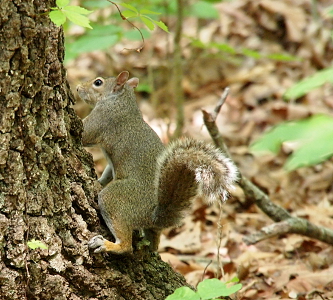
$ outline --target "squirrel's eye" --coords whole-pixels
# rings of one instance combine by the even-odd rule
[[[98,87],[99,85],[100,87],[103,83],[104,82],[100,79],[96,79],[93,84]]]

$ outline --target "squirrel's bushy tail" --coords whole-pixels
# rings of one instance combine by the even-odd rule
[[[220,150],[209,144],[191,139],[185,138],[173,142],[167,147],[165,152],[159,157],[158,163],[156,183],[158,191],[158,205],[154,211],[153,216],[155,226],[168,227],[177,225],[182,218],[185,212],[191,205],[193,197],[197,195],[202,196],[210,203],[217,201],[223,202],[227,199],[229,191],[233,186],[237,178],[237,169],[233,162],[223,154]]]

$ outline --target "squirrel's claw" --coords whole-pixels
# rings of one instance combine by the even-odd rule
[[[105,242],[106,241],[103,237],[102,235],[98,235],[94,237],[88,242],[88,247],[91,249],[95,249],[94,252],[95,253],[104,252],[106,251]]]

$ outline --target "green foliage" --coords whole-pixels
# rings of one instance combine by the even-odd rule
[[[217,19],[219,18],[219,14],[217,10],[213,5],[213,4],[206,1],[198,1],[189,7],[191,7],[190,11],[191,15],[202,19]]]
[[[158,15],[161,13],[145,9],[137,10],[135,7],[129,4],[125,3],[119,3],[119,4],[127,9],[127,10],[123,11],[122,14],[126,19],[138,17],[149,29],[150,30],[154,30],[155,26],[157,26],[163,30],[167,32],[169,32],[167,26],[161,21],[157,21],[150,17],[149,15]]]
[[[152,89],[150,85],[144,82],[143,83],[139,83],[141,84],[136,88],[136,91],[141,92],[151,93],[152,91]]]
[[[175,292],[167,297],[166,300],[180,300],[182,299],[187,300],[200,300],[200,296],[195,292],[194,291],[187,287],[181,287],[177,289],[176,288]]]
[[[333,68],[331,67],[319,71],[315,73],[315,74],[304,79],[300,81],[291,87],[285,92],[284,97],[287,101],[288,100],[296,99],[303,96],[312,90],[317,88],[321,86],[326,83],[333,83]],[[331,6],[327,8],[327,13],[332,19],[333,15],[333,6]]]
[[[184,15],[187,16],[195,17],[203,19],[216,19],[220,16],[217,10],[214,6],[214,3],[220,2],[220,0],[202,0],[200,1],[194,1],[190,5],[186,5],[183,7],[184,11]],[[159,12],[163,15],[177,15],[177,0],[172,0],[168,1],[162,0],[136,0],[135,2],[137,6],[148,7],[155,12]]]
[[[33,250],[38,249],[36,248],[47,249],[49,248],[42,242],[38,240],[32,239],[31,241],[27,242],[28,247]]]
[[[85,16],[83,16],[89,14],[93,11],[90,11],[82,7],[78,6],[69,6],[69,0],[56,0],[56,3],[57,7],[51,8],[52,10],[49,14],[49,16],[53,23],[54,23],[58,26],[59,26],[63,25],[66,21],[67,18],[72,22],[80,26],[89,28],[91,29],[90,23],[89,19]]]
[[[333,68],[326,68],[315,73],[315,74],[300,81],[291,87],[285,92],[284,97],[286,100],[296,99],[303,96],[310,91],[321,86],[326,83],[333,83]]]
[[[315,115],[313,116],[302,120],[290,122],[286,122],[278,125],[264,135],[251,146],[251,151],[259,154],[263,154],[269,152],[274,153],[278,153],[283,143],[288,143],[293,147],[293,152],[288,159],[284,167],[289,171],[305,166],[310,166],[321,162],[327,159],[333,155],[333,118],[326,115]]]
[[[141,35],[142,33],[142,35],[144,38],[145,39],[149,38],[151,34],[151,32],[144,28],[139,30],[141,31],[141,33],[137,30],[133,30],[124,32],[122,32],[123,37],[128,39],[129,40],[137,41],[142,39]]]
[[[66,39],[66,60],[74,58],[80,53],[106,49],[120,41],[123,37],[133,40],[140,40],[149,37],[150,32],[144,29],[127,31],[114,22],[113,28],[109,33],[102,33],[99,27],[96,34],[88,31],[85,35],[78,38],[73,38]],[[169,28],[161,21],[155,18],[161,15],[175,15],[177,12],[177,5],[176,0],[165,1],[159,0],[151,0],[147,1],[137,0],[134,2],[116,2],[125,9],[121,11],[122,17],[132,22],[132,19],[140,20],[150,31],[158,27],[167,32]],[[202,41],[192,38],[192,46],[208,50],[215,49],[219,50],[219,53],[228,53],[236,59],[242,56],[252,57],[256,59],[265,58],[281,61],[290,61],[299,60],[294,56],[282,53],[264,54],[254,50],[246,48],[235,48],[226,43],[203,43]],[[185,15],[202,19],[215,19],[219,18],[219,14],[214,5],[219,0],[203,0],[192,3],[194,4],[184,6]],[[68,6],[69,0],[57,0],[57,8],[53,8],[52,14],[57,24],[63,24],[72,13],[73,7]],[[87,0],[82,3],[92,9],[102,9],[113,4],[105,0]],[[112,18],[117,22],[121,19],[118,14],[115,18],[109,17],[104,20],[98,20],[94,27],[106,23]],[[77,13],[91,12],[77,6]],[[114,32],[114,28],[117,28],[117,32]],[[136,8],[135,6],[141,7],[141,9]],[[78,24],[75,20],[73,21]]]
[[[233,55],[242,55],[255,58],[255,59],[266,58],[279,61],[294,61],[299,60],[299,58],[294,56],[282,53],[264,54],[260,52],[251,49],[245,48],[235,48],[226,43],[218,43],[214,42],[204,43],[201,40],[192,38],[191,41],[192,46],[203,49],[216,49],[222,52]]]
[[[110,6],[110,2],[109,2],[106,0],[81,0],[81,1],[84,6],[94,10],[96,9],[105,8]]]
[[[324,161],[333,156],[333,118],[326,115],[316,115],[306,119],[293,122],[286,122],[278,125],[264,135],[250,147],[252,151],[261,154],[267,152],[278,153],[283,143],[288,144],[293,152],[287,160],[284,167],[289,171],[305,166],[310,166]],[[305,95],[312,90],[317,88],[326,83],[333,83],[333,66],[319,71],[312,75],[296,83],[285,92],[284,97],[287,100],[296,99]],[[329,16],[333,17],[333,5],[327,11]]]
[[[89,31],[84,35],[81,36],[76,39],[67,38],[65,41],[66,55],[66,60],[75,58],[78,54],[83,53],[90,52],[96,50],[102,50],[106,49],[111,46],[115,45],[121,38],[122,28],[118,26],[114,25],[104,25],[94,24],[94,29]]]
[[[166,300],[207,300],[211,299],[213,300],[218,298],[216,297],[226,296],[230,296],[238,291],[242,288],[242,284],[238,284],[227,286],[227,284],[232,283],[239,282],[238,278],[233,278],[232,280],[225,283],[215,278],[211,279],[207,279],[203,281],[198,284],[196,292],[187,287],[182,287],[175,290],[175,292],[167,297]]]
[[[151,33],[144,28],[139,30],[136,28],[127,31],[121,26],[120,22],[121,18],[118,11],[117,10],[110,16],[104,17],[102,14],[97,21],[92,24],[93,30],[87,32],[79,37],[75,36],[66,36],[65,43],[66,54],[65,57],[65,62],[74,59],[77,55],[97,50],[105,50],[114,45],[122,39],[126,38],[130,40],[140,40],[148,38]],[[145,8],[138,11],[132,4],[122,3],[116,3],[126,9],[121,13],[123,18],[138,18],[147,26],[149,30],[153,30],[156,26],[168,32],[167,26],[161,21],[154,20],[152,16],[157,16],[162,13]],[[56,15],[56,20],[52,19],[59,25],[63,25],[66,20],[66,16],[65,13],[67,13],[69,0],[57,0],[57,8],[52,8],[52,16]],[[88,0],[86,1],[82,1],[83,5],[91,9],[102,9],[111,5],[107,0]],[[147,3],[142,3],[142,6],[147,7]],[[109,24],[111,19],[113,24]],[[154,2],[155,0],[150,0]]]

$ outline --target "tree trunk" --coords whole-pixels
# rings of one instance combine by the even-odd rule
[[[63,32],[50,21],[46,12],[55,5],[54,1],[37,0],[33,1],[15,0],[1,0],[0,13],[0,299],[45,299],[163,299],[176,288],[185,284],[183,277],[173,272],[169,265],[162,262],[157,255],[148,254],[145,249],[136,251],[133,256],[95,255],[89,252],[87,242],[100,228],[96,202],[97,190],[92,158],[83,148],[81,142],[82,124],[70,106],[75,101],[65,77],[65,70],[62,63],[64,54]],[[47,249],[32,249],[27,246],[27,242],[33,239],[40,241],[47,245]]]

